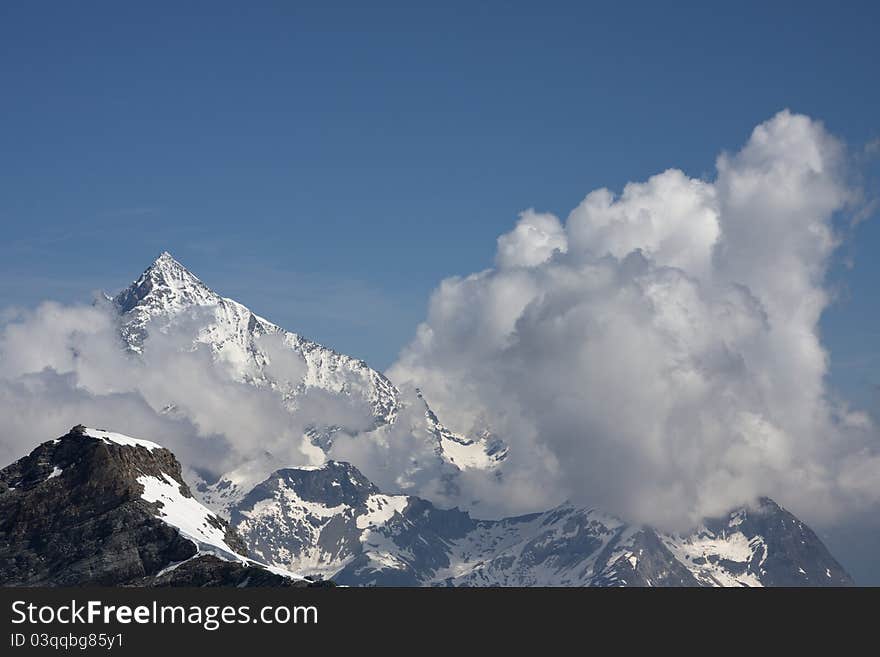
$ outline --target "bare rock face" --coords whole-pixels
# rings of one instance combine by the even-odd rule
[[[130,439],[115,441],[111,435],[77,426],[63,437],[41,444],[28,455],[0,471],[0,586],[167,585],[304,585],[308,583],[271,572],[248,558],[244,543],[225,521],[198,505],[182,478],[180,465],[171,452],[149,442]],[[154,499],[145,496],[145,482],[159,482],[163,496]]]

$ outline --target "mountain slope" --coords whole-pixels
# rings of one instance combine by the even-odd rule
[[[187,322],[195,328],[195,342],[207,345],[217,360],[225,365],[234,379],[278,391],[282,404],[295,416],[303,395],[310,390],[320,390],[338,398],[353,400],[370,408],[373,430],[392,427],[407,403],[400,392],[387,378],[364,363],[285,330],[252,312],[240,303],[216,294],[167,252],[162,254],[133,284],[111,299],[120,317],[120,332],[129,350],[137,354],[143,353],[152,333],[168,331],[175,323]],[[451,466],[451,472],[468,468],[493,468],[506,458],[506,447],[496,438],[486,434],[472,439],[453,433],[443,426],[424,400],[418,395],[420,423],[400,429],[419,437],[430,445],[443,466]],[[228,473],[209,485],[197,487],[200,498],[221,512],[275,468],[262,469],[261,456],[254,461],[243,465],[238,472]],[[322,426],[306,427],[306,437],[323,450],[329,450],[337,431],[359,433],[358,429],[347,427],[344,419],[333,417],[332,413],[322,418]],[[296,380],[278,379],[273,370],[273,360],[285,360],[298,359],[301,369]]]
[[[739,581],[748,585],[779,586],[853,586],[853,581],[809,527],[766,496],[760,499],[753,508],[739,509],[722,518],[706,520],[696,531],[687,536],[662,536],[663,542],[678,559],[687,564],[698,580],[703,584],[727,586]]]
[[[663,534],[649,527],[632,526],[603,513],[566,504],[546,512],[494,521],[476,520],[463,511],[438,509],[428,502],[413,496],[384,495],[350,464],[330,462],[321,468],[293,468],[276,471],[232,508],[231,521],[255,555],[267,563],[325,577],[346,585],[468,586],[852,586],[852,580],[809,528],[769,499],[760,500],[754,508],[738,510],[724,518],[708,521],[694,533],[683,536]]]
[[[121,334],[131,350],[141,352],[151,330],[162,330],[185,313],[199,311],[197,341],[210,346],[215,355],[230,365],[238,378],[260,385],[281,385],[264,370],[271,357],[259,343],[260,336],[276,334],[283,338],[284,345],[302,357],[307,368],[300,385],[285,391],[293,397],[305,387],[317,387],[362,398],[370,404],[377,424],[392,422],[400,404],[398,392],[386,377],[369,368],[363,361],[343,355],[281,328],[252,312],[240,303],[216,294],[165,251],[152,264],[131,286],[118,294],[113,300],[122,317]]]
[[[307,585],[302,579],[279,569],[270,569],[249,559],[244,542],[228,524],[194,500],[181,475],[181,467],[171,452],[155,444],[110,432],[76,426],[66,436],[41,444],[28,455],[0,471],[0,586],[163,585]]]

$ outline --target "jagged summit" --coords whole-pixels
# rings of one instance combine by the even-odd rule
[[[180,319],[198,313],[199,328],[195,340],[208,346],[236,370],[239,378],[245,381],[270,385],[274,383],[264,370],[270,358],[258,341],[266,334],[280,334],[287,346],[303,355],[309,370],[303,382],[304,387],[315,386],[338,392],[345,390],[357,392],[360,387],[375,401],[380,412],[376,419],[388,420],[396,405],[396,391],[385,377],[371,369],[362,361],[349,357],[288,331],[254,313],[244,305],[215,292],[167,251],[163,251],[135,282],[112,299],[120,314],[123,337],[132,351],[140,352],[151,331],[165,332]],[[350,381],[356,377],[363,381]]]
[[[362,360],[342,354],[281,327],[257,315],[244,305],[215,292],[167,251],[163,251],[135,282],[112,299],[119,313],[121,335],[129,350],[142,355],[150,343],[150,336],[184,329],[196,345],[206,345],[237,381],[277,390],[286,409],[295,415],[303,397],[313,390],[354,400],[372,411],[354,432],[362,431],[365,424],[370,431],[393,425],[406,404],[401,392],[381,373],[371,368]],[[419,400],[419,413],[424,415],[423,426],[415,428],[433,446],[444,467],[451,466],[455,469],[494,468],[504,459],[507,451],[498,439],[490,436],[478,436],[473,439],[452,433],[443,426],[424,400]],[[331,413],[322,419],[323,427],[306,427],[306,437],[327,452],[338,432],[346,431],[347,411],[342,410],[338,418]],[[228,503],[237,495],[244,493],[260,479],[241,482],[231,472],[214,492],[199,486],[204,501]],[[273,353],[277,359],[279,347],[288,349],[302,360],[302,372],[293,377],[279,377],[273,367]],[[271,469],[260,473],[262,479]]]
[[[150,273],[153,278],[163,281],[170,286],[177,286],[184,288],[204,285],[198,277],[167,251],[163,251],[146,270],[145,274]]]
[[[178,261],[168,251],[163,251],[135,282],[116,296],[114,302],[122,313],[131,312],[144,302],[148,303],[154,312],[175,310],[187,305],[211,305],[218,302],[219,296],[211,290],[196,276]]]

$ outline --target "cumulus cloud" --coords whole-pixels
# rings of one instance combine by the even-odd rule
[[[522,213],[516,227],[510,232],[499,237],[496,259],[497,267],[504,268],[523,266],[530,267],[542,264],[557,251],[563,252],[567,251],[567,235],[558,218],[551,214],[537,213],[531,209]]]
[[[432,295],[427,318],[388,373],[395,382],[419,386],[442,419],[456,431],[469,432],[488,425],[512,446],[501,481],[471,482],[485,504],[500,513],[543,508],[566,497],[656,525],[681,528],[767,494],[816,520],[880,500],[877,433],[865,416],[835,405],[825,385],[829,357],[821,342],[817,322],[829,302],[824,276],[837,243],[833,219],[858,196],[848,185],[846,150],[818,121],[785,111],[756,127],[740,152],[719,156],[714,181],[698,180],[672,168],[641,183],[629,183],[618,196],[605,188],[590,193],[564,222],[549,214],[526,211],[511,232],[499,237],[494,269],[444,280]]]
[[[429,433],[425,415],[425,405],[411,386],[403,386],[399,396],[402,406],[394,423],[382,426],[366,433],[344,432],[336,436],[328,454],[334,460],[353,463],[382,490],[417,494],[445,506],[451,506],[458,502],[460,491],[456,482],[457,468],[439,458],[436,451],[437,443]]]

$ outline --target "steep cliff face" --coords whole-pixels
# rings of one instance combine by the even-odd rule
[[[249,584],[286,586],[308,584],[300,578],[279,569],[269,569],[249,558],[244,542],[226,522],[198,503],[181,477],[181,467],[172,453],[156,444],[109,432],[77,426],[63,437],[41,444],[25,457],[0,471],[0,586],[135,585],[196,585]]]

